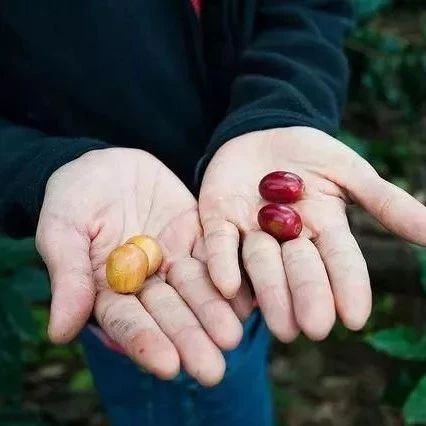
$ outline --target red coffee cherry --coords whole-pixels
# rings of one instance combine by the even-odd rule
[[[286,241],[294,239],[298,237],[302,229],[302,221],[300,216],[295,210],[288,206],[277,204],[269,204],[260,209],[258,216],[258,222],[261,229],[272,236],[281,241]]]
[[[263,177],[259,184],[259,190],[260,194],[265,200],[276,203],[292,203],[298,200],[302,197],[304,186],[303,180],[297,175],[291,172],[279,171],[275,171]]]

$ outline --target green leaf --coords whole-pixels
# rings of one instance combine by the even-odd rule
[[[91,374],[88,369],[84,369],[75,373],[72,377],[70,381],[69,386],[70,390],[74,392],[93,390],[94,388],[93,380]]]
[[[407,424],[426,424],[426,376],[425,374],[418,384],[409,396],[403,407],[403,412],[404,418]]]
[[[32,316],[30,307],[20,292],[15,289],[11,286],[5,285],[0,285],[0,305],[5,313],[9,323],[18,335],[23,339],[30,340],[34,340],[38,335],[36,326]]]
[[[42,302],[50,299],[50,291],[48,278],[46,273],[38,267],[32,266],[27,266],[20,269],[9,278],[8,279],[9,284],[21,292],[24,297],[31,302]]]
[[[366,337],[366,341],[374,348],[378,351],[385,353],[390,356],[404,360],[421,361],[426,361],[426,333],[421,333],[413,328],[400,326],[395,328],[383,330],[370,334]]]

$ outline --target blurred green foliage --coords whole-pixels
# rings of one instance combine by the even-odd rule
[[[402,360],[415,361],[426,361],[426,333],[420,332],[416,329],[404,326],[401,326],[393,328],[378,331],[367,336],[366,341],[377,350],[385,353],[391,356]]]
[[[426,188],[425,166],[426,70],[426,10],[424,1],[354,0],[359,25],[347,43],[347,47],[352,66],[352,78],[349,105],[342,140],[369,160],[387,178],[411,192],[422,191]],[[399,364],[401,378],[392,392],[403,393],[403,416],[406,424],[426,424],[426,374],[422,376],[426,369],[426,321],[423,317],[419,324],[399,326],[370,332],[365,339],[374,349],[406,363]],[[423,288],[426,281],[426,252],[422,249],[417,249]],[[409,363],[421,363],[415,378],[409,377],[404,373],[410,369]]]
[[[27,372],[31,367],[42,368],[59,362],[65,362],[69,359],[81,358],[80,349],[75,345],[69,345],[65,347],[55,347],[50,344],[47,337],[48,311],[48,304],[50,297],[50,292],[47,274],[35,250],[33,239],[15,240],[0,237],[0,396],[0,426],[44,426],[56,424],[45,418],[45,414],[33,408],[28,410],[25,403],[25,391],[24,386]],[[91,377],[87,369],[79,367],[69,378],[69,387],[71,392],[86,391],[93,388]],[[44,375],[53,375],[46,370]]]
[[[344,122],[345,132],[342,139],[346,142],[348,135],[360,141],[363,146],[360,153],[369,159],[384,176],[414,190],[425,187],[426,181],[423,170],[425,155],[426,78],[426,10],[424,1],[409,0],[353,0],[359,23],[346,45],[351,64],[352,74],[347,112]]]
[[[25,424],[38,424],[40,420],[29,415],[22,409],[24,362],[24,347],[34,345],[42,338],[43,329],[39,327],[33,311],[35,304],[48,300],[50,294],[49,292],[46,274],[40,269],[39,261],[34,248],[34,241],[31,239],[16,241],[3,238],[0,242],[0,378],[0,399],[3,403],[0,407],[0,424],[18,424],[18,420]]]
[[[426,128],[426,11],[424,0],[354,0],[357,22],[356,28],[346,45],[352,68],[352,75],[347,112],[344,119],[344,128],[339,135],[340,139],[374,164],[382,175],[414,193],[426,189],[426,171],[424,167]],[[40,413],[27,410],[24,403],[24,373],[29,366],[80,356],[77,347],[53,347],[48,344],[46,332],[48,318],[47,303],[50,296],[47,277],[35,252],[33,240],[14,241],[0,238],[0,426],[33,426],[50,424]],[[365,341],[376,350],[401,361],[398,365],[394,383],[389,384],[388,401],[400,405],[406,424],[426,424],[426,345],[425,318],[415,324],[407,324],[381,330],[376,324],[382,316],[387,315],[394,309],[395,297],[382,296],[377,300],[372,320],[367,329]],[[69,378],[68,387],[73,392],[90,389],[93,385],[88,371],[80,368]],[[426,252],[419,248],[418,256],[422,271],[422,284],[426,290]],[[337,326],[333,337],[343,343],[351,333]],[[410,368],[412,362],[416,366],[414,375]],[[277,391],[275,397],[282,398]]]

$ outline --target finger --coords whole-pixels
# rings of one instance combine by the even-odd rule
[[[42,216],[37,230],[36,241],[36,246],[48,269],[51,283],[52,298],[48,331],[50,339],[55,343],[67,343],[75,337],[87,321],[92,311],[95,297],[95,289],[92,274],[92,268],[89,256],[90,239],[71,225],[54,220],[45,221]]]
[[[341,179],[339,183],[348,190],[352,199],[361,205],[371,214],[384,226],[391,231],[403,238],[411,242],[423,245],[426,245],[426,207],[406,192],[394,185],[381,178],[369,163],[352,152],[351,165],[346,171],[341,170],[338,179]]]
[[[110,337],[122,346],[128,355],[136,362],[161,379],[171,379],[179,373],[179,356],[173,344],[161,330],[136,297],[132,295],[120,295],[107,290],[103,290],[98,293],[95,305],[95,314],[99,324]]]
[[[247,278],[242,273],[241,281],[241,285],[235,297],[229,300],[230,305],[239,319],[243,322],[249,317],[252,312],[254,308],[254,303],[251,289]]]
[[[286,242],[282,246],[282,255],[285,269],[293,302],[293,306],[297,323],[306,335],[313,340],[320,340],[325,338],[329,333],[335,321],[335,308],[330,285],[324,265],[318,251],[311,241],[305,238],[299,238]]]
[[[265,318],[266,323],[273,334],[280,340],[284,342],[289,342],[295,339],[299,332],[298,326],[295,320],[290,294],[284,270],[280,246],[276,240],[272,236],[260,231],[248,232],[244,240],[242,253],[244,266],[251,280],[259,306]]]
[[[234,298],[241,284],[241,278],[238,261],[239,231],[235,225],[225,220],[219,219],[211,219],[203,222],[204,236],[207,255],[207,262],[210,275],[214,283],[225,298]]]
[[[170,339],[178,351],[183,366],[188,373],[203,385],[210,386],[217,384],[222,379],[225,369],[225,363],[222,354],[203,329],[192,312],[172,287],[153,276],[147,284],[139,296],[144,306],[163,331]]]
[[[221,349],[226,350],[234,349],[239,343],[243,334],[242,326],[227,300],[225,300],[213,284],[209,276],[206,265],[193,258],[185,258],[176,262],[170,269],[167,276],[167,282],[173,286],[195,315],[211,338]]]
[[[336,224],[330,228],[325,228],[319,235],[315,241],[315,244],[325,265],[332,288],[337,312],[342,321],[349,329],[358,330],[363,327],[371,311],[372,299],[369,277],[366,263],[359,247],[353,235],[351,233],[345,217],[341,224]]]
[[[254,308],[253,301],[252,293],[244,271],[240,263],[239,267],[241,274],[241,284],[235,297],[229,300],[230,305],[240,321],[245,321],[250,315]],[[199,260],[203,263],[207,263],[207,257],[205,245],[204,238],[197,239],[192,252],[192,257]]]

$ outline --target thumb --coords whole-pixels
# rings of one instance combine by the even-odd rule
[[[37,230],[36,241],[36,246],[48,269],[51,282],[52,297],[48,333],[51,341],[58,344],[67,343],[75,337],[86,323],[92,311],[95,298],[95,289],[92,274],[92,268],[89,256],[90,239],[70,224],[65,224],[55,220],[41,220]]]
[[[349,161],[350,167],[340,169],[336,177],[336,182],[347,190],[352,200],[359,204],[373,216],[385,227],[390,231],[410,242],[422,245],[426,245],[426,207],[402,189],[381,178],[372,166],[364,159],[360,157],[355,153],[351,152],[352,157]]]

